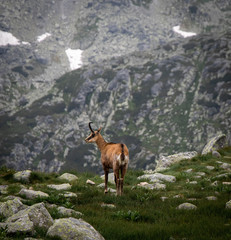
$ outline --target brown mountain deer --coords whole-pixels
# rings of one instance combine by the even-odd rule
[[[126,173],[128,167],[129,157],[129,153],[128,149],[126,145],[122,143],[110,143],[106,142],[100,133],[100,132],[102,128],[97,129],[99,130],[93,131],[91,124],[93,122],[89,122],[89,128],[91,132],[91,134],[84,140],[88,143],[96,143],[101,153],[101,160],[105,174],[105,191],[103,192],[107,193],[108,191],[107,187],[108,181],[108,177],[109,169],[113,169],[114,174],[115,178],[116,187],[117,195],[122,195],[123,191],[123,185],[124,177]],[[121,173],[121,178],[120,176]]]

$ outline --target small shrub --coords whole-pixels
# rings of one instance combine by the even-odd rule
[[[128,210],[127,212],[123,211],[120,211],[116,212],[114,216],[118,218],[123,219],[134,222],[140,221],[141,220],[141,216],[139,212],[138,211],[134,211]]]

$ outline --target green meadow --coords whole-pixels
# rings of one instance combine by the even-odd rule
[[[183,160],[161,173],[176,176],[176,181],[172,183],[166,183],[166,190],[149,190],[136,185],[145,180],[138,180],[137,178],[145,173],[141,170],[133,170],[129,169],[125,178],[124,195],[120,197],[115,196],[113,192],[105,195],[103,189],[96,186],[103,182],[100,176],[90,173],[81,173],[73,172],[79,179],[71,183],[72,186],[70,191],[77,194],[77,197],[67,198],[61,195],[62,191],[53,190],[47,187],[48,184],[54,184],[65,183],[57,177],[61,175],[54,173],[50,174],[37,172],[31,174],[29,183],[16,182],[13,178],[14,170],[8,169],[3,166],[0,170],[0,185],[8,185],[7,193],[0,195],[1,203],[9,195],[17,196],[23,184],[27,188],[42,191],[49,194],[49,198],[43,199],[38,198],[31,200],[25,199],[21,200],[24,204],[31,205],[42,201],[47,204],[54,204],[78,211],[84,215],[80,217],[90,224],[107,240],[132,240],[139,239],[176,240],[180,239],[195,240],[207,240],[211,239],[222,240],[231,240],[231,209],[226,209],[226,204],[231,198],[231,185],[227,184],[231,181],[231,173],[230,169],[225,169],[221,167],[223,162],[231,164],[231,146],[220,150],[221,158],[214,157],[210,154],[203,156],[199,155],[189,160]],[[21,235],[20,236],[14,235],[8,236],[5,230],[0,231],[0,239],[23,239],[27,236]],[[197,209],[193,210],[182,210],[176,209],[179,205],[186,202],[196,205]],[[46,232],[38,228],[32,237],[39,239],[59,239],[46,237]],[[54,219],[66,217],[58,213],[54,208],[49,210],[51,215]],[[85,182],[89,179],[94,181],[96,185],[90,185]],[[0,215],[0,222],[5,222],[4,217]],[[215,200],[207,200],[211,196],[215,197]],[[116,189],[113,184],[109,184],[109,187]],[[214,167],[211,171],[207,166]],[[201,177],[198,177],[199,173],[203,173]]]

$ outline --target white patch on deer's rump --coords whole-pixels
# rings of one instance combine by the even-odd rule
[[[128,158],[129,160],[128,156],[125,156],[124,160],[122,162],[121,158],[121,154],[118,155],[117,153],[115,156],[115,160],[119,163],[119,167],[120,166],[124,165],[128,163]]]

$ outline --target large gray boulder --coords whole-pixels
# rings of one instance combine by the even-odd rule
[[[26,189],[23,189],[18,193],[22,196],[24,196],[29,199],[34,199],[39,197],[42,198],[46,198],[50,196],[48,194],[41,191],[30,190]]]
[[[171,182],[175,182],[176,180],[175,176],[167,175],[159,173],[156,173],[152,174],[145,174],[137,178],[140,180],[141,179],[147,179],[151,182],[158,182],[162,181]]]
[[[1,215],[7,218],[13,215],[21,210],[25,209],[26,207],[18,198],[14,198],[16,199],[5,201],[7,202],[0,203],[0,215]]]
[[[79,178],[73,174],[67,173],[62,174],[59,178],[59,179],[64,180],[71,182],[71,181],[75,181]]]
[[[23,182],[29,182],[29,179],[32,171],[30,170],[23,170],[25,171],[20,171],[15,173],[13,176],[15,180]]]
[[[227,142],[227,138],[225,134],[221,134],[219,135],[214,137],[210,139],[203,149],[202,151],[202,155],[207,154],[213,151],[215,151],[226,146]]]
[[[181,161],[182,160],[186,159],[190,159],[196,156],[197,154],[196,150],[191,152],[183,152],[172,155],[166,156],[162,156],[157,162],[157,164],[155,169],[156,173],[158,171],[164,170],[174,164]]]
[[[24,233],[28,233],[32,234],[34,231],[35,227],[39,227],[43,228],[47,230],[53,224],[53,220],[51,216],[47,210],[44,205],[44,203],[39,203],[20,211],[7,219],[6,223],[7,225],[7,232],[10,233],[20,233],[18,232]]]
[[[66,190],[70,190],[71,189],[71,185],[68,183],[64,184],[51,184],[46,186],[52,189],[58,190],[59,191]]]
[[[197,209],[197,206],[193,205],[195,204],[187,203],[184,203],[180,204],[177,208],[177,209],[182,210],[193,210]]]
[[[55,236],[59,237],[64,240],[71,240],[75,239],[82,240],[102,240],[104,239],[101,234],[96,231],[91,225],[81,219],[77,219],[73,218],[69,217],[71,218],[56,219],[54,223],[49,229],[47,233],[47,236],[53,237]]]

